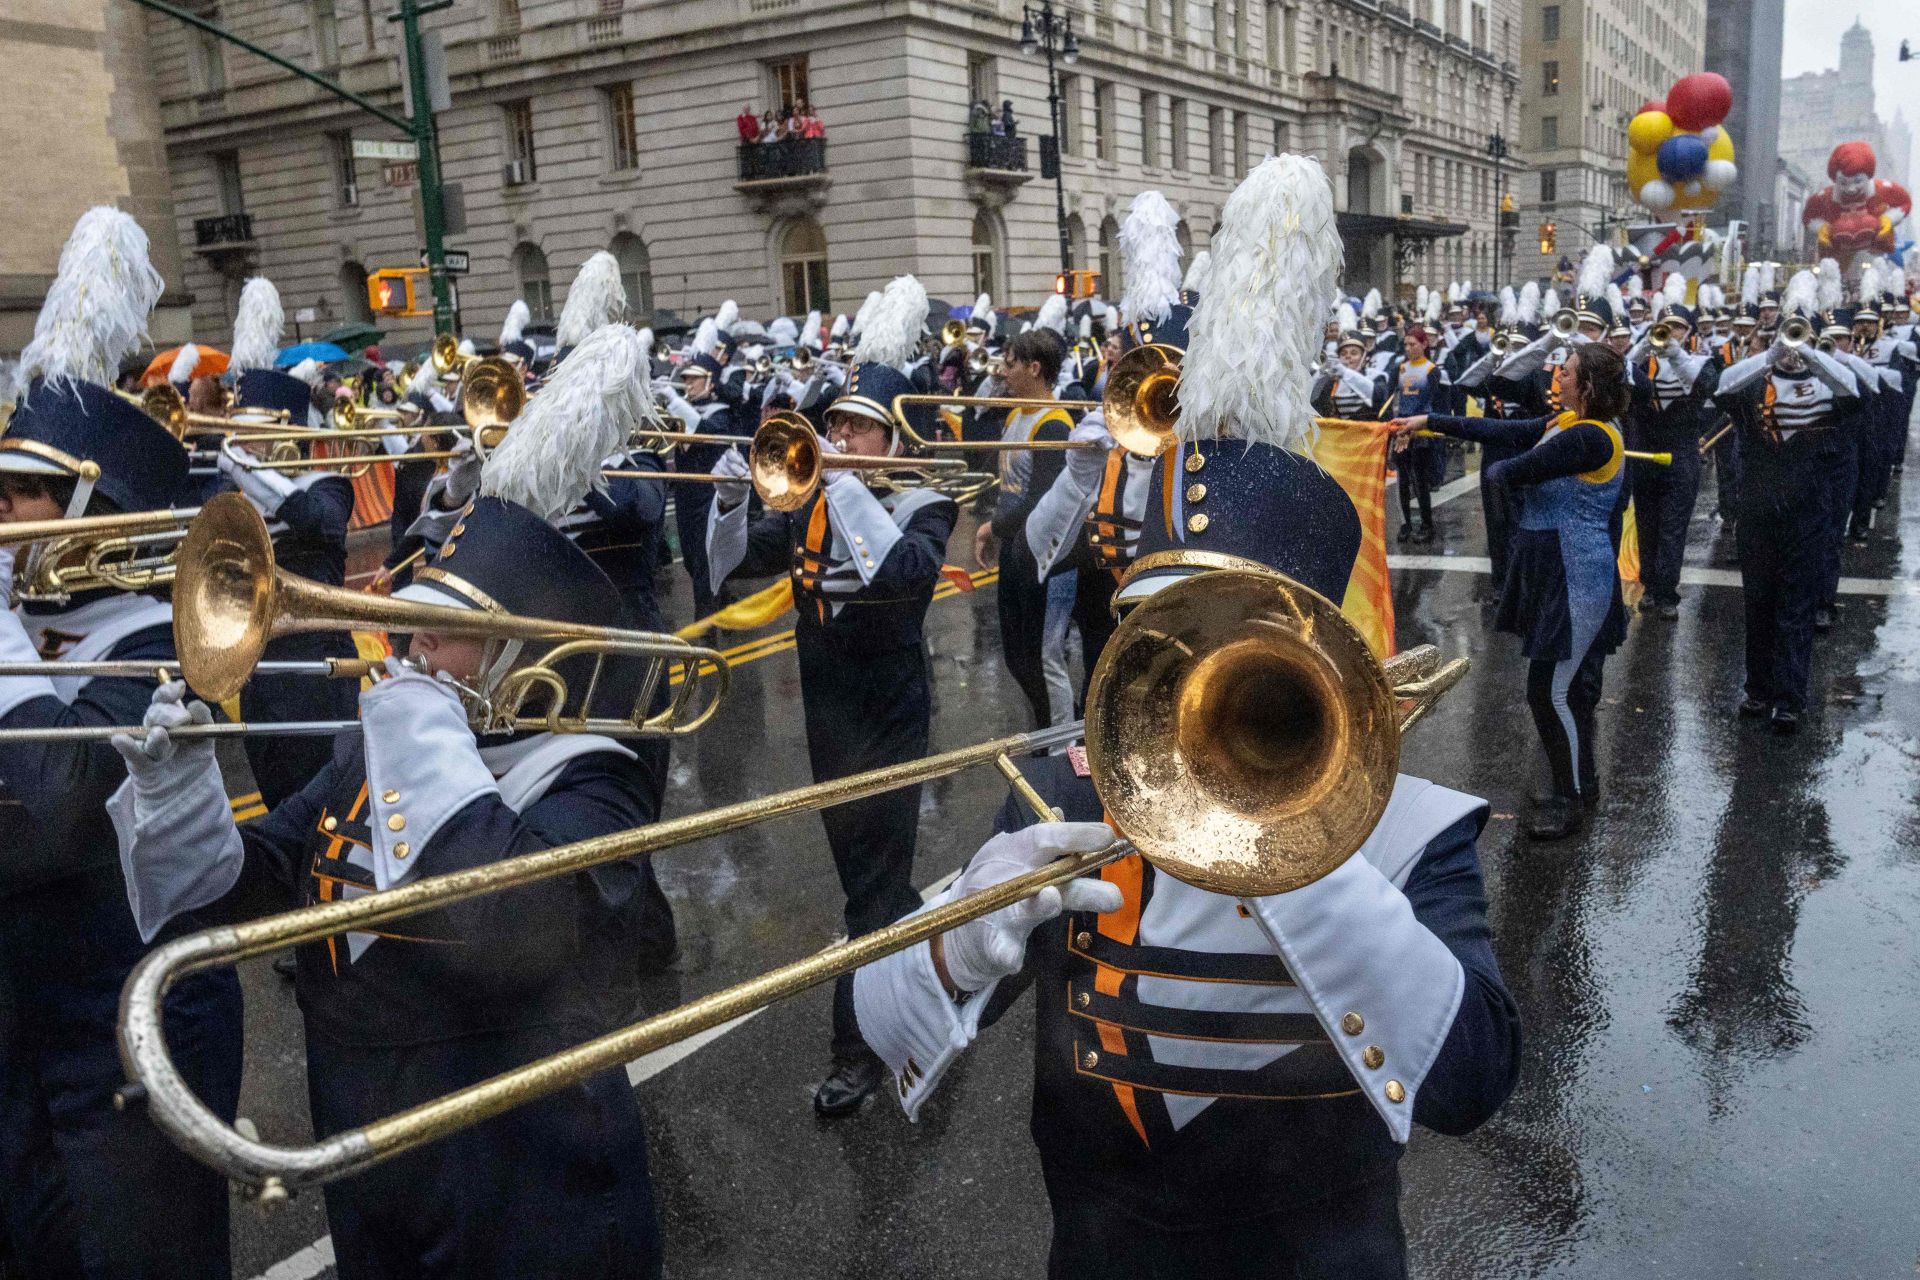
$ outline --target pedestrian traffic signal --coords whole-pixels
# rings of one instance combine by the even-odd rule
[[[1055,274],[1053,292],[1070,300],[1095,297],[1098,291],[1099,271],[1083,269],[1073,269]]]
[[[427,288],[428,271],[417,268],[390,268],[377,270],[369,275],[367,285],[369,306],[375,314],[405,317],[432,316],[433,309]]]
[[[1557,246],[1557,225],[1552,221],[1543,221],[1539,227],[1539,251],[1544,256],[1553,254]]]

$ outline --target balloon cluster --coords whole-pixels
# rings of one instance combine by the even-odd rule
[[[1730,84],[1717,73],[1705,72],[1687,76],[1674,83],[1664,102],[1647,102],[1628,125],[1627,185],[1638,202],[1655,213],[1709,209],[1734,181],[1737,173],[1731,137],[1721,125],[1733,105]]]

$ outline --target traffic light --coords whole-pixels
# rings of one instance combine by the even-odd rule
[[[427,287],[428,270],[418,268],[389,268],[375,271],[369,275],[367,283],[369,306],[375,314],[406,317],[432,316],[433,309]]]
[[[1544,257],[1555,253],[1557,243],[1557,228],[1555,223],[1550,220],[1541,223],[1539,227],[1539,251]]]
[[[1502,213],[1511,213],[1516,212],[1516,207],[1513,195],[1510,191],[1503,195],[1500,208]]]
[[[1055,274],[1053,289],[1054,293],[1072,300],[1095,297],[1098,291],[1099,271],[1087,269],[1074,269]]]
[[[1071,280],[1070,273],[1063,272],[1055,274],[1054,280],[1053,293],[1065,297],[1071,297]]]

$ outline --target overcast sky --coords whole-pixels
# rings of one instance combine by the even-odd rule
[[[1824,0],[1786,0],[1783,65],[1783,77],[1836,67],[1840,37],[1857,16],[1874,37],[1876,110],[1883,120],[1890,120],[1896,105],[1902,109],[1908,124],[1920,131],[1920,56],[1903,64],[1898,59],[1898,48],[1904,37],[1920,52],[1920,4],[1910,0],[1855,0],[1852,5]]]

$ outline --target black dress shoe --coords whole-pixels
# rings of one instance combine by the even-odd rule
[[[1743,719],[1758,719],[1767,717],[1770,713],[1770,705],[1763,699],[1747,696],[1738,704],[1737,715]]]
[[[1527,818],[1526,833],[1532,840],[1551,841],[1568,837],[1578,832],[1582,825],[1582,808],[1576,799],[1556,795],[1547,802],[1538,806]]]
[[[1678,621],[1679,611],[1677,603],[1660,603],[1656,608],[1656,616],[1663,621]]]
[[[1557,792],[1549,790],[1533,790],[1528,793],[1527,799],[1531,808],[1538,809],[1547,807],[1562,799]],[[1594,810],[1600,801],[1598,783],[1583,783],[1579,799],[1582,807],[1589,811]]]
[[[1820,634],[1830,631],[1833,625],[1834,617],[1833,610],[1826,608],[1818,608],[1815,613],[1813,623],[1813,629]]]
[[[836,1061],[831,1074],[815,1089],[814,1102],[816,1113],[823,1118],[839,1118],[851,1115],[858,1111],[864,1101],[881,1087],[885,1076],[884,1066],[877,1056],[867,1055],[862,1057]]]
[[[1431,544],[1435,539],[1435,531],[1430,522],[1423,522],[1415,536],[1415,541],[1421,544]]]
[[[1413,533],[1411,521],[1403,521],[1397,532],[1396,541],[1402,544],[1406,544],[1412,539]]]
[[[1770,727],[1775,734],[1788,735],[1797,732],[1799,725],[1798,714],[1785,708],[1774,708],[1770,717]]]

